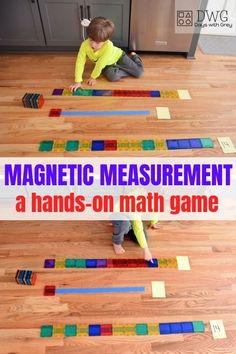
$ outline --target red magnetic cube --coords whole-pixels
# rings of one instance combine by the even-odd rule
[[[57,286],[45,286],[44,291],[44,296],[53,296],[55,295],[56,287]]]
[[[113,151],[117,150],[117,140],[105,140],[104,143],[104,150],[107,151]]]
[[[58,108],[52,108],[49,113],[49,117],[60,117],[61,113],[62,110]]]
[[[108,259],[107,262],[107,268],[113,268],[114,267],[113,263],[113,259]]]
[[[101,336],[108,336],[112,335],[112,324],[101,324]]]
[[[38,104],[38,108],[42,108],[42,107],[44,103],[44,99],[43,95],[40,95],[37,102]]]
[[[35,272],[32,272],[31,278],[30,279],[31,285],[35,285],[37,278],[37,276]]]

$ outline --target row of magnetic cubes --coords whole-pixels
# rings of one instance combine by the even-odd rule
[[[151,90],[153,91],[147,90],[106,90],[84,89],[79,89],[75,91],[72,92],[68,89],[54,89],[52,95],[61,96],[59,95],[66,96],[106,96],[127,97],[151,97],[172,98],[179,98],[179,95],[177,90]]]
[[[23,102],[24,107],[29,108],[42,108],[42,107],[44,103],[44,98],[42,94],[34,93],[27,93],[23,96],[22,100],[22,104]]]
[[[40,336],[43,337],[60,337],[83,336],[125,336],[134,335],[132,336],[141,335],[160,335],[186,333],[196,333],[205,332],[205,324],[201,321],[195,321],[191,322],[163,323],[153,323],[149,324],[145,323],[131,324],[82,324],[78,325],[74,324],[66,325],[45,325],[41,327]]]
[[[177,262],[176,258],[158,258],[160,259],[153,258],[152,261],[146,261],[142,259],[78,259],[74,258],[72,259],[45,259],[44,264],[44,268],[158,268],[156,267],[165,268],[178,268]]]
[[[36,273],[30,270],[17,270],[16,274],[15,279],[18,284],[27,285],[35,285],[37,277]]]
[[[44,141],[40,142],[39,151],[52,151],[56,152],[75,151],[117,151],[138,151],[145,150],[143,151],[152,150],[167,150],[186,149],[209,148],[213,148],[214,144],[211,138],[193,138],[189,139],[176,139],[144,140],[80,140],[82,141],[74,140],[60,140],[52,141],[54,140]]]

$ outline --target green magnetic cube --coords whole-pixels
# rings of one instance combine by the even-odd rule
[[[79,89],[75,91],[73,91],[72,95],[75,96],[92,96],[92,90],[88,89]]]
[[[86,268],[86,260],[84,259],[76,259],[75,266],[77,268]]]
[[[214,146],[214,144],[211,138],[200,138],[203,148],[213,148]]]
[[[53,146],[54,142],[52,141],[42,141],[41,143],[40,141],[39,151],[52,151]]]
[[[41,326],[40,337],[52,337],[53,331],[53,326],[51,325],[43,325],[45,326]]]
[[[194,332],[205,332],[205,326],[203,322],[204,321],[194,321],[192,322],[193,324]]]
[[[76,140],[72,141],[74,140],[70,140],[66,142],[66,148],[65,146],[66,151],[78,151],[79,145],[79,141]]]
[[[66,259],[65,262],[65,267],[68,268],[75,268],[76,266],[76,259]]]
[[[155,150],[155,144],[153,140],[142,140],[142,146],[143,150]]]
[[[139,335],[147,335],[148,333],[148,328],[147,324],[136,324],[136,334]]]
[[[77,334],[77,325],[65,325],[65,336],[69,337],[70,336],[76,336]]]

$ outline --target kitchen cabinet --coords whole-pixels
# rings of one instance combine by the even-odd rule
[[[107,17],[115,23],[115,32],[112,39],[115,44],[122,47],[128,47],[129,25],[130,0],[82,0],[38,0],[46,39],[47,46],[79,46],[83,39],[83,31],[80,21],[84,18],[93,18],[99,16]],[[86,28],[84,31],[86,36]]]
[[[0,0],[0,46],[45,46],[45,40],[38,7],[38,4],[36,0]]]

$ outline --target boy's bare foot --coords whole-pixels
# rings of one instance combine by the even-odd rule
[[[121,245],[113,244],[113,247],[116,254],[121,254],[125,253],[125,251],[123,247]]]
[[[137,54],[135,52],[131,52],[130,55],[131,56],[133,56]]]

